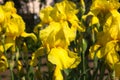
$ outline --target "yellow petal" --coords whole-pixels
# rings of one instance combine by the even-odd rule
[[[36,43],[37,41],[37,37],[34,35],[36,34],[30,33],[23,32],[21,35],[23,37],[31,37]]]
[[[17,25],[11,22],[9,22],[6,27],[6,35],[9,36],[17,36],[18,34],[19,29],[18,29]]]
[[[11,14],[7,15],[6,20],[5,26],[4,26],[6,30],[6,35],[9,36],[19,37],[25,30],[25,24],[22,18],[22,17],[19,16],[19,15],[12,13],[14,14]],[[11,19],[11,17],[12,17],[12,18]]]
[[[63,77],[60,69],[57,65],[54,71],[54,73],[53,80],[63,80]]]
[[[12,1],[7,1],[5,5],[3,7],[4,11],[7,12],[16,13],[17,11],[15,7],[14,6],[14,2]]]
[[[76,58],[74,57],[70,57],[67,51],[64,49],[60,47],[56,48],[52,48],[49,54],[48,55],[48,59],[51,63],[56,65],[57,66],[61,69],[64,69],[71,68],[71,67],[74,63],[76,60]],[[71,54],[72,54],[72,53],[71,52]],[[77,65],[77,64],[76,63],[76,65]],[[74,64],[74,66],[75,66],[75,65]]]
[[[90,11],[87,15],[83,15],[82,18],[85,22],[90,22],[88,23],[89,25],[90,26],[91,26],[95,24],[99,24],[99,19]]]
[[[95,11],[100,10],[97,12],[102,11],[106,11],[104,12],[109,11],[114,9],[118,9],[120,7],[119,0],[94,0],[92,6],[91,5],[91,10],[97,10]]]
[[[117,41],[111,41],[107,43],[105,47],[105,51],[106,57],[105,55],[105,60],[111,69],[112,68],[113,68],[115,64],[119,61],[119,57],[120,57],[118,53],[117,54],[117,49],[115,48],[117,48],[119,44],[117,44]]]
[[[94,45],[90,47],[89,52],[89,56],[92,60],[93,58],[94,60],[95,54],[98,50],[100,46],[101,45]]]
[[[38,60],[36,54],[34,53],[32,53],[32,60],[30,62],[30,66],[36,66],[38,64]]]
[[[76,59],[74,63],[74,64],[71,65],[70,68],[76,68],[81,61],[81,57],[79,57],[77,53],[75,53],[72,51],[68,50],[68,54],[71,58],[75,58]]]
[[[18,27],[19,32],[18,33],[19,35],[23,32],[25,31],[25,24],[22,18],[22,17],[17,14],[12,14],[11,17],[12,15],[12,19],[9,20],[14,23],[15,24],[16,24],[17,29]]]
[[[66,1],[63,1],[59,3],[56,3],[53,10],[52,10],[50,15],[54,21],[66,20],[66,16],[64,12],[65,12],[65,3],[64,2]]]
[[[7,59],[4,55],[0,55],[0,72],[1,72],[5,71],[8,67],[8,64]]]
[[[113,10],[111,11],[112,15],[111,14],[112,18],[111,21],[112,19],[111,24],[109,30],[109,34],[110,34],[112,39],[120,39],[120,35],[119,37],[120,33],[120,19],[119,21],[120,17],[120,13],[116,10]]]
[[[61,23],[61,26],[63,26],[58,32],[57,34],[56,32],[55,39],[55,45],[57,46],[66,47],[71,44],[69,43],[74,40],[76,36],[76,30],[71,30],[73,29],[69,28],[68,23],[65,21]]]
[[[49,26],[44,29],[40,31],[40,38],[42,41],[44,45],[49,45],[50,48],[55,46],[55,36],[56,34],[60,29],[61,28],[60,23],[56,22],[51,22]]]
[[[115,64],[119,61],[119,58],[120,56],[112,50],[112,51],[109,52],[106,56],[106,60],[105,60],[111,69],[113,69]]]
[[[71,44],[69,43],[74,40],[76,36],[76,31],[72,29],[70,29],[67,22],[65,21],[61,23],[55,22],[50,23],[50,25],[44,29],[40,31],[40,38],[42,41],[44,45],[49,45],[50,49],[52,47],[58,46],[65,47]]]
[[[77,17],[74,15],[77,14],[78,10],[77,11],[76,6],[73,2],[65,0],[66,1],[59,2],[61,3],[56,3],[53,10],[52,9],[50,16],[54,19],[52,20],[58,21],[65,20],[69,20],[67,21],[72,20],[72,21],[75,20],[73,21],[77,20],[78,21]]]
[[[20,72],[23,66],[22,64],[18,59],[17,63],[17,67]]]
[[[14,41],[13,37],[6,37],[5,40],[5,45],[4,43],[5,49],[6,50],[7,50],[11,47],[15,45],[15,39]],[[0,51],[3,52],[4,52],[4,49],[2,43],[0,43]]]
[[[40,18],[42,21],[42,23],[50,23],[52,21],[52,17],[51,19],[50,14],[53,9],[51,6],[49,6],[45,8],[40,11]]]
[[[0,23],[2,23],[4,21],[5,17],[4,11],[3,10],[1,6],[0,7]]]
[[[115,71],[115,77],[118,77],[116,78],[120,79],[120,62],[119,62],[117,63],[116,63],[114,67]]]

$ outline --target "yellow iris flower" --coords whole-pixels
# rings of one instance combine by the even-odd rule
[[[29,37],[29,36],[33,38],[33,40],[37,41],[36,40],[36,36],[32,33],[26,33],[25,30],[25,24],[23,20],[21,19],[23,18],[16,14],[12,14],[8,17],[10,18],[5,18],[7,19],[5,24],[4,25],[6,30],[5,35],[8,36],[13,36],[14,38],[15,40],[15,38],[20,36],[25,37]]]
[[[41,22],[38,26],[40,25],[41,26],[40,24],[42,24],[43,27],[45,24],[50,25],[48,24],[54,21],[55,22],[59,22],[66,21],[70,23],[71,24],[70,27],[74,28],[72,29],[77,29],[77,28],[81,30],[82,31],[84,31],[84,28],[79,25],[80,24],[79,20],[76,15],[78,12],[77,8],[76,10],[76,5],[72,2],[67,0],[63,0],[65,1],[62,1],[58,3],[56,3],[54,7],[48,6],[50,7],[46,7],[46,8],[41,10],[40,12],[40,16]]]
[[[37,57],[43,55],[45,53],[44,50],[47,49],[48,61],[49,61],[56,66],[55,69],[53,78],[55,79],[53,80],[63,80],[63,77],[61,71],[62,70],[70,68],[75,68],[80,62],[80,57],[75,53],[69,50],[68,47],[69,46],[71,41],[74,41],[76,36],[76,32],[78,28],[79,28],[82,32],[83,28],[79,26],[80,22],[76,15],[78,12],[77,8],[76,10],[76,6],[73,2],[66,0],[64,0],[60,2],[55,4],[56,5],[52,7],[48,7],[40,11],[41,17],[40,15],[41,21],[40,26],[46,26],[45,28],[39,31],[40,35],[39,37],[43,45],[38,50],[33,53],[31,63],[30,61],[30,65],[36,65],[37,63]],[[36,27],[35,30],[36,31],[37,31]],[[43,47],[45,48],[42,48]]]
[[[113,69],[114,65],[119,61],[119,57],[120,57],[118,53],[119,49],[117,48],[119,48],[119,44],[118,43],[117,44],[118,40],[113,40],[115,41],[110,41],[105,44],[104,46],[98,45],[97,44],[93,46],[91,46],[90,51],[90,52],[89,56],[93,59],[95,55],[95,51],[96,53],[96,55],[99,59],[104,58],[106,63],[108,64],[111,69]]]
[[[98,33],[97,34],[97,44],[104,45],[108,42],[112,40],[120,40],[120,35],[119,37],[120,33],[120,25],[119,27],[120,21],[119,23],[120,16],[119,12],[117,10],[113,10],[109,12],[112,12],[108,14],[109,16],[104,23],[103,27],[103,31]]]
[[[0,6],[0,13],[1,11],[0,15],[1,19],[0,17],[0,25],[1,23],[0,28],[0,34],[1,32],[0,36],[4,35],[5,36],[4,38],[5,42],[4,40],[5,50],[6,50],[13,46],[15,46],[15,40],[16,38],[21,36],[22,37],[32,37],[35,42],[37,40],[36,36],[32,33],[26,33],[25,30],[25,24],[21,16],[18,15],[14,6],[14,3],[11,1],[7,1],[5,5]],[[1,41],[0,44],[0,51],[2,52],[4,51],[3,47],[3,43]]]
[[[115,64],[120,60],[119,57],[118,50],[119,52],[119,44],[120,36],[119,38],[120,32],[120,27],[119,25],[120,21],[119,23],[120,16],[119,12],[117,10],[120,6],[119,1],[117,0],[93,0],[93,3],[91,7],[91,12],[98,17],[98,18],[103,29],[103,31],[99,32],[98,32],[96,37],[97,39],[95,45],[91,46],[90,51],[90,57],[93,58],[94,58],[96,52],[96,55],[99,59],[104,58],[106,63],[108,64],[111,69],[114,69]]]
[[[93,2],[91,6],[90,11],[96,16],[97,16],[100,22],[101,26],[103,26],[106,21],[110,15],[110,13],[109,15],[110,11],[119,9],[120,5],[119,0],[94,0],[91,2]]]
[[[119,27],[120,21],[119,23],[120,16],[119,12],[116,10],[112,10],[112,12],[111,10],[109,14],[106,15],[108,15],[105,21],[104,20],[103,31],[102,32],[98,32],[97,35],[97,43],[95,43],[103,46],[108,42],[112,40],[120,40],[120,35],[119,37],[120,33],[120,25]]]

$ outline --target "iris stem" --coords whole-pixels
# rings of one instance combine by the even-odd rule
[[[12,70],[10,69],[11,76],[11,80],[14,80],[14,75]]]
[[[82,39],[82,55],[81,53],[82,57],[82,67],[83,71],[82,69],[84,75],[83,76],[83,80],[86,80],[86,63],[85,58],[85,54],[87,47],[87,43],[85,39]]]
[[[84,76],[83,74],[83,80],[86,80],[86,73],[85,68],[86,70],[85,63],[85,57],[84,53],[82,53],[82,57],[83,63],[82,64],[83,68],[83,72]]]

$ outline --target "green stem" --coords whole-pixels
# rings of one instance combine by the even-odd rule
[[[87,43],[85,39],[82,39],[82,55],[81,53],[82,57],[82,67],[83,71],[82,69],[84,75],[83,76],[83,80],[86,80],[86,64],[85,60],[86,62],[85,57],[85,53],[87,49]]]
[[[12,70],[10,69],[11,76],[11,80],[14,80],[14,74]]]
[[[2,40],[1,40],[3,47],[5,56],[7,54],[5,48],[5,35],[2,35]]]
[[[82,65],[83,69],[83,75],[84,73],[83,78],[83,80],[86,80],[86,73],[85,69],[86,71],[85,62],[85,56],[83,52],[82,54],[82,61],[83,61]]]

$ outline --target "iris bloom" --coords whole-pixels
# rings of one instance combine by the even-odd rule
[[[109,15],[105,22],[103,26],[103,30],[102,32],[98,32],[97,35],[97,40],[95,45],[90,48],[90,55],[93,56],[94,54],[94,52],[96,52],[96,56],[99,58],[104,58],[106,62],[110,67],[111,68],[113,69],[113,67],[119,60],[119,54],[118,56],[119,49],[116,48],[120,46],[118,46],[120,41],[120,36],[119,38],[120,32],[119,34],[120,30],[120,24],[119,26],[120,21],[119,23],[120,16],[119,12],[117,10],[113,10],[107,15]]]
[[[91,6],[90,11],[96,16],[97,16],[100,22],[101,26],[103,26],[106,21],[106,20],[109,16],[110,11],[115,10],[117,10],[120,6],[119,0],[94,0],[91,2],[93,2]]]
[[[77,28],[82,31],[84,31],[84,28],[79,25],[80,24],[79,20],[76,15],[78,12],[78,11],[75,4],[73,2],[66,0],[62,0],[64,1],[55,4],[55,6],[51,7],[52,6],[47,7],[44,9],[40,11],[40,15],[41,23],[37,26],[41,26],[39,27],[44,26],[47,24],[47,25],[52,22],[55,21],[53,22],[57,22],[68,21],[66,22],[70,23],[70,27],[74,28],[72,29],[77,29]],[[41,24],[43,25],[40,25]]]
[[[119,38],[120,32],[120,21],[119,23],[120,16],[119,12],[117,10],[120,6],[119,1],[117,0],[93,0],[93,3],[90,10],[91,10],[92,13],[98,17],[101,27],[102,25],[103,31],[97,33],[96,40],[96,41],[95,45],[91,46],[90,51],[90,55],[93,59],[94,53],[96,53],[96,56],[100,59],[104,58],[106,63],[108,64],[111,69],[113,69],[115,64],[119,61],[119,56],[118,51],[119,53],[119,48],[120,36]]]
[[[84,29],[78,24],[80,23],[79,20],[76,15],[78,12],[77,8],[76,10],[76,6],[73,2],[66,0],[62,0],[64,1],[54,4],[56,5],[52,7],[48,7],[40,11],[41,15],[40,17],[42,21],[41,20],[40,26],[46,26],[45,28],[39,31],[40,36],[39,37],[42,43],[42,47],[41,47],[36,51],[33,53],[31,63],[30,61],[30,65],[36,65],[37,61],[37,58],[42,55],[46,52],[48,56],[48,61],[49,61],[56,66],[54,72],[54,77],[53,75],[54,80],[63,80],[63,76],[62,75],[61,70],[72,68],[75,68],[80,62],[80,57],[78,57],[77,53],[75,53],[69,50],[68,47],[69,46],[71,41],[74,41],[76,36],[76,32],[78,28],[82,31]],[[47,12],[49,13],[46,13]]]
[[[91,46],[90,50],[90,54],[89,54],[92,59],[93,59],[95,55],[96,53],[96,56],[100,59],[104,58],[105,59],[105,63],[107,63],[111,69],[113,69],[115,64],[119,61],[119,57],[120,57],[118,53],[120,47],[119,46],[118,41],[109,41],[111,42],[107,42],[106,45],[102,46],[101,45],[97,45],[97,44],[93,46]]]
[[[23,17],[20,17],[16,12],[16,8],[15,10],[14,3],[11,1],[7,1],[5,5],[0,6],[0,11],[1,11],[0,15],[3,15],[2,19],[1,17],[1,22],[2,22],[0,26],[1,31],[0,34],[1,32],[0,36],[4,35],[5,36],[4,39],[5,50],[6,50],[11,47],[14,46],[15,46],[15,42],[16,38],[21,36],[22,37],[32,37],[35,42],[36,40],[36,36],[32,33],[26,33],[25,30],[25,24],[22,18]],[[0,42],[0,50],[3,54],[4,48],[3,50],[3,46],[2,44],[4,43]]]

